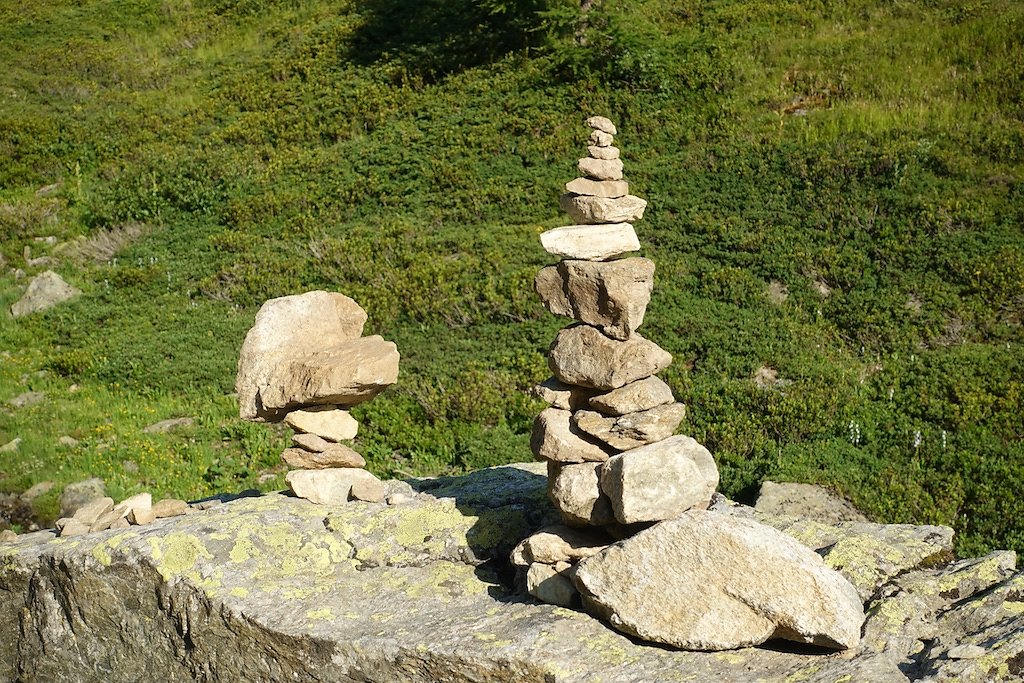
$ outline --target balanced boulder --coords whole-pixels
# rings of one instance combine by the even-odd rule
[[[247,334],[241,349],[235,388],[238,395],[241,418],[278,421],[284,413],[265,409],[262,393],[270,388],[271,381],[281,381],[279,366],[301,356],[321,350],[338,342],[359,338],[367,318],[365,311],[352,299],[342,294],[323,291],[314,291],[267,300],[257,313],[254,324]]]

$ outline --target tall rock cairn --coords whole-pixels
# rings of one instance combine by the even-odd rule
[[[560,331],[550,349],[548,360],[553,376],[537,388],[537,394],[551,405],[536,418],[531,443],[535,456],[548,463],[548,494],[567,526],[600,528],[619,539],[654,522],[672,518],[692,508],[706,508],[718,484],[718,471],[709,451],[689,436],[672,436],[685,415],[685,406],[674,399],[670,387],[655,375],[670,365],[672,355],[635,331],[642,323],[653,288],[654,262],[642,257],[623,257],[641,248],[632,222],[641,219],[647,202],[630,194],[618,148],[613,145],[616,128],[606,117],[590,117],[589,155],[577,162],[581,176],[568,183],[560,204],[575,224],[546,231],[539,237],[545,250],[563,260],[540,270],[535,279],[536,291],[549,311],[578,321]]]
[[[282,461],[291,469],[285,478],[294,495],[321,504],[340,504],[352,499],[376,502],[384,499],[385,487],[373,474],[365,470],[365,459],[346,443],[356,436],[359,425],[347,409],[371,399],[397,380],[400,357],[395,344],[378,336],[361,336],[368,315],[354,300],[337,292],[315,291],[268,300],[261,308],[241,348],[236,385],[242,418],[256,422],[284,422],[293,429],[292,445],[281,454]]]

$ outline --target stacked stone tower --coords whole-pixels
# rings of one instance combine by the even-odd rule
[[[368,315],[355,301],[341,293],[314,291],[269,300],[261,307],[241,349],[236,384],[242,418],[256,422],[285,422],[293,431],[293,446],[284,450],[280,458],[291,470],[285,478],[294,495],[317,503],[339,504],[351,499],[378,502],[385,497],[385,486],[371,473],[364,469],[365,459],[345,443],[356,436],[359,425],[347,409],[370,400],[398,379],[399,355],[395,344],[378,336],[361,336]]]
[[[675,517],[689,509],[706,508],[718,484],[718,471],[709,451],[689,436],[672,436],[685,416],[685,406],[675,401],[669,386],[655,375],[670,365],[672,355],[635,331],[642,323],[653,288],[654,263],[647,258],[626,255],[641,249],[632,221],[641,220],[647,202],[630,194],[617,148],[613,144],[616,127],[604,116],[587,119],[590,129],[589,156],[578,161],[582,176],[568,183],[560,204],[576,224],[547,231],[540,236],[545,250],[563,259],[558,264],[545,267],[536,276],[535,289],[550,312],[572,318],[577,321],[559,332],[547,358],[554,376],[538,387],[536,393],[551,405],[536,418],[531,445],[536,457],[548,463],[549,497],[568,526],[602,528],[610,537],[622,538],[651,523]]]

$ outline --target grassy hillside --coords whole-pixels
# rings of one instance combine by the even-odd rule
[[[527,433],[539,406],[524,390],[546,377],[545,348],[564,322],[546,313],[531,291],[533,273],[552,259],[538,246],[537,233],[563,223],[556,199],[584,150],[583,117],[600,112],[615,120],[632,190],[651,202],[637,232],[659,271],[644,333],[675,355],[665,377],[690,410],[682,429],[709,445],[721,465],[724,493],[743,499],[766,477],[815,482],[837,488],[879,521],[952,524],[966,554],[997,546],[1024,550],[1024,334],[1024,5],[1010,0],[822,3],[810,0],[604,0],[582,17],[576,3],[557,0],[290,0],[81,0],[0,7],[0,305],[17,301],[28,277],[50,266],[85,292],[77,301],[29,318],[0,317],[0,401],[33,389],[48,394],[39,405],[0,412],[0,444],[21,436],[19,453],[0,453],[0,491],[101,475],[117,497],[142,489],[188,497],[252,486],[281,487],[283,431],[238,421],[231,392],[238,347],[262,300],[315,288],[343,291],[369,310],[369,330],[396,341],[403,355],[400,385],[355,412],[364,424],[356,445],[380,475],[432,474],[530,458]],[[197,418],[191,428],[160,435],[141,433],[150,422],[180,414]],[[24,247],[54,263],[26,266]],[[54,512],[56,490],[38,502],[43,515]],[[56,445],[62,434],[79,439],[77,448]]]

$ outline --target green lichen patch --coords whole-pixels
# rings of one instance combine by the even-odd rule
[[[450,499],[437,502],[423,502],[380,509],[371,515],[360,509],[335,511],[327,516],[324,525],[341,539],[355,547],[355,559],[363,566],[420,566],[438,560],[475,564],[506,552],[530,530],[528,520],[521,509],[512,507],[463,511]]]
[[[163,578],[167,581],[180,577],[188,578],[198,583],[201,577],[196,565],[200,559],[212,560],[213,556],[200,538],[196,535],[180,532],[173,532],[163,537],[154,536],[148,539],[152,559],[156,568]]]

